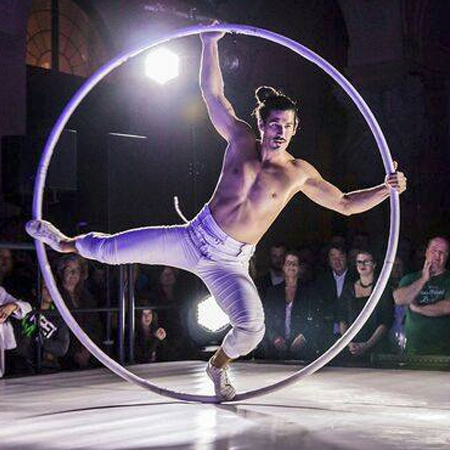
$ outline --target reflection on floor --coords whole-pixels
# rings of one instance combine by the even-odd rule
[[[300,449],[304,450],[351,449],[379,450],[394,449],[450,449],[450,373],[337,368],[327,368],[304,381],[272,395],[236,404],[208,405],[179,402],[157,396],[123,381],[105,369],[0,380],[0,449],[30,450],[93,449],[205,449],[211,450],[240,449]],[[204,362],[188,361],[131,367],[134,372],[162,386],[187,392],[210,394],[210,384],[203,372]],[[239,391],[251,389],[279,380],[297,369],[293,366],[235,363],[232,373]]]

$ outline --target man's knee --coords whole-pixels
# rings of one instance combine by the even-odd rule
[[[263,339],[265,334],[265,329],[266,331],[264,320],[263,320],[259,327],[252,333],[253,335],[254,342],[253,343],[254,346],[252,350],[258,346]]]
[[[256,310],[239,317],[239,319],[232,322],[232,328],[223,341],[222,348],[229,358],[234,359],[247,355],[255,349],[262,340],[265,333],[264,314],[260,313]]]
[[[241,356],[245,355],[249,353],[255,349],[263,339],[265,334],[265,330],[264,315],[259,315],[256,317],[254,317],[245,322],[241,323],[236,329],[242,334],[242,341]]]

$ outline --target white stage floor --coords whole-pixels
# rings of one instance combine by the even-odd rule
[[[304,381],[272,395],[234,404],[212,405],[185,403],[163,398],[123,381],[105,369],[0,380],[0,450],[125,449],[185,449],[200,450],[277,449],[326,450],[331,449],[398,450],[450,449],[450,373],[337,368],[327,368]],[[194,393],[210,394],[210,385],[203,370],[204,362],[188,362],[164,363],[132,367],[135,372],[163,386]],[[232,373],[239,391],[251,389],[273,382],[296,370],[296,366],[238,363],[233,366]]]

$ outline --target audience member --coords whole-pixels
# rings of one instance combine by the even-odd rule
[[[445,269],[449,256],[449,241],[445,237],[437,236],[429,240],[425,255],[425,259],[422,270],[403,277],[398,288],[394,292],[394,298],[397,305],[407,305],[405,328],[406,344],[405,350],[407,355],[450,355],[450,273]]]
[[[268,288],[264,301],[266,321],[266,336],[262,344],[264,357],[274,359],[301,358],[311,358],[320,351],[319,345],[320,323],[319,319],[322,313],[316,300],[312,295],[307,283],[303,282],[300,276],[300,255],[294,251],[288,251],[285,255],[283,266],[284,281],[280,284]]]
[[[8,293],[4,288],[0,286],[0,377],[4,376],[6,364],[5,361],[5,351],[16,349],[17,345],[13,327],[10,321],[10,317],[17,319],[23,319],[31,310],[31,306],[28,302],[17,299]]]
[[[315,252],[311,246],[307,245],[303,245],[298,249],[298,253],[300,258],[301,272],[302,272],[301,276],[304,281],[312,282],[315,278],[316,273],[315,269],[317,265],[320,258],[319,251]]]
[[[326,245],[321,244],[320,253],[320,259],[319,264],[320,262],[319,272],[324,270],[329,269],[329,252],[331,247],[335,248],[344,249],[347,257],[347,242],[344,236],[338,235],[333,235],[328,241]]]
[[[166,331],[163,327],[159,326],[157,313],[151,309],[144,309],[139,311],[138,316],[135,339],[135,363],[146,363],[164,360],[165,356],[164,354],[167,349],[165,348],[166,340]]]
[[[188,315],[186,309],[192,296],[190,288],[181,282],[179,270],[175,268],[164,266],[159,275],[157,284],[152,294],[152,300],[159,306],[158,315],[167,333],[167,346],[169,359],[185,359],[194,356],[195,350],[189,335],[186,319]]]
[[[61,369],[60,359],[65,356],[68,351],[70,342],[70,333],[67,325],[55,307],[53,301],[44,283],[41,290],[40,308],[29,313],[22,322],[22,338],[20,344],[20,351],[32,365],[36,351],[36,346],[38,346],[41,352],[40,356],[41,360],[41,368],[44,372],[51,371],[56,371]]]
[[[94,297],[98,302],[100,306],[107,306],[107,298],[108,294],[107,290],[107,274],[106,265],[95,261],[89,261],[88,266],[88,277],[86,281],[86,286],[89,291]]]
[[[330,244],[328,251],[328,266],[324,273],[319,276],[315,284],[314,288],[317,295],[322,301],[325,306],[324,315],[324,321],[327,325],[325,332],[330,340],[333,335],[339,335],[339,324],[336,319],[339,301],[341,297],[344,285],[351,283],[355,276],[348,268],[347,253],[344,247],[337,244]]]
[[[350,248],[353,249],[366,249],[371,248],[370,236],[366,232],[362,231],[357,231],[352,236]]]
[[[338,248],[347,248],[347,241],[345,237],[339,234],[335,234],[337,235],[333,235],[330,239],[330,242],[329,247],[334,246],[335,246]]]
[[[269,269],[266,275],[259,278],[256,283],[259,292],[261,297],[264,297],[266,291],[269,287],[274,286],[281,284],[284,280],[283,267],[284,258],[286,250],[286,246],[280,243],[274,245],[270,247],[269,254]]]
[[[68,254],[59,258],[57,265],[57,271],[60,293],[66,304],[69,309],[74,310],[73,315],[75,319],[86,334],[98,344],[101,340],[101,327],[98,314],[93,312],[83,313],[82,310],[89,308],[96,308],[99,304],[87,288],[85,283],[88,275],[88,265],[86,260],[76,254]],[[86,368],[93,365],[95,362],[92,358],[90,353],[75,337],[71,336],[69,349],[66,356],[62,362],[65,367],[70,368]]]
[[[355,281],[344,286],[338,309],[338,319],[340,323],[340,334],[343,335],[351,324],[354,322],[366,304],[376,282],[375,272],[377,265],[372,253],[368,251],[359,251],[356,256],[356,262],[358,277]],[[364,326],[349,345],[347,355],[351,360],[356,359],[361,359],[366,360],[370,358],[370,354],[384,349],[386,335],[392,324],[394,304],[391,293],[391,289],[387,287],[380,300],[377,306]]]
[[[326,269],[315,277],[318,250],[315,254],[309,247],[302,246],[300,252],[287,251],[284,244],[272,245],[269,254],[269,271],[259,278],[253,258],[250,269],[263,301],[266,314],[266,336],[261,347],[265,357],[277,359],[310,359],[317,356],[348,329],[364,307],[375,285],[377,265],[372,252],[365,251],[370,240],[367,233],[359,232],[353,236],[351,249],[347,254],[345,237],[335,235],[323,255]],[[450,355],[450,273],[445,269],[449,256],[449,240],[437,235],[424,247],[403,245],[405,260],[399,256],[395,258],[389,284],[368,322],[348,346],[346,357],[351,361],[367,361],[373,352],[384,351],[387,343],[395,353],[411,355]],[[82,368],[92,366],[94,362],[89,353],[70,332],[54,305],[46,287],[42,287],[40,308],[29,312],[32,306],[18,298],[32,302],[36,271],[35,264],[28,253],[0,248],[0,377],[6,367],[21,366],[16,356],[26,355],[28,361],[34,361],[38,342],[41,350],[42,370],[58,370],[61,364],[67,368]],[[143,304],[153,305],[137,313],[135,341],[135,361],[139,363],[195,357],[197,353],[188,331],[187,312],[194,291],[182,283],[179,269],[163,266],[153,286],[148,275],[136,265],[135,274],[136,297]],[[63,255],[56,261],[59,288],[64,300],[82,329],[97,343],[101,342],[102,331],[98,313],[83,313],[83,309],[106,305],[107,283],[104,264],[92,263],[88,278],[88,263],[78,255]],[[405,275],[405,267],[415,267],[419,270]],[[20,322],[12,320],[25,317],[19,337]],[[391,287],[394,291],[395,305],[391,297]]]

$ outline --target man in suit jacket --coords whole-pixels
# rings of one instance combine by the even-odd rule
[[[353,280],[355,275],[348,265],[348,261],[346,249],[342,246],[338,244],[331,244],[327,252],[328,266],[327,270],[318,277],[314,289],[315,293],[325,305],[324,315],[324,320],[328,325],[326,328],[327,339],[332,340],[333,336],[339,333],[338,325],[335,318],[338,307],[338,303],[345,285]]]

